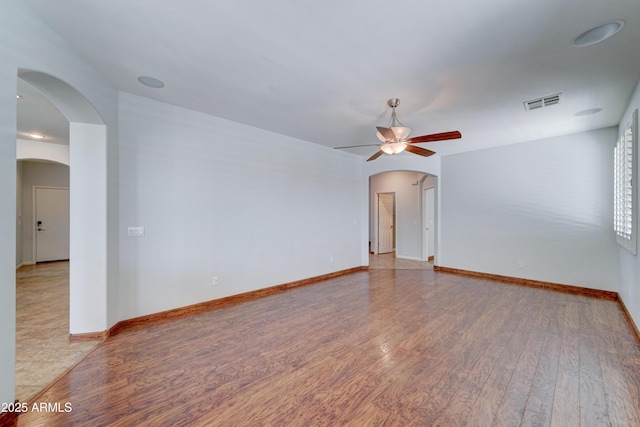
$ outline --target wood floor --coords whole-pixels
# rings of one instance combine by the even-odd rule
[[[616,302],[423,270],[388,270],[376,269],[341,277],[167,323],[124,331],[99,345],[38,399],[61,412],[28,412],[19,416],[18,425],[163,426],[437,426],[640,426],[640,347]]]

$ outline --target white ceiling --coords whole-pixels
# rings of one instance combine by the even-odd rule
[[[17,89],[21,98],[17,100],[17,137],[21,139],[33,139],[28,135],[35,134],[46,136],[45,142],[60,144],[68,144],[69,138],[69,128],[68,121],[58,109],[40,92],[22,79],[18,79]]]
[[[121,90],[332,147],[376,143],[375,125],[387,126],[390,112],[385,101],[395,97],[402,99],[397,111],[400,121],[414,129],[412,136],[460,129],[463,139],[428,144],[429,148],[445,154],[617,125],[640,76],[640,2],[636,0],[482,0],[474,1],[378,0],[272,1],[141,0],[24,0],[41,18],[91,62]],[[576,36],[597,25],[622,18],[626,26],[612,38],[592,46],[577,48],[571,44]],[[525,113],[522,101],[562,92],[563,104]],[[167,84],[162,90],[145,87],[136,80],[141,75],[153,76]],[[602,108],[599,114],[578,117],[575,113],[592,108]],[[348,151],[367,156],[377,151],[373,146]]]

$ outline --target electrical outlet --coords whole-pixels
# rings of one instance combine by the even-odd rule
[[[215,275],[217,276],[213,276],[212,281],[212,285],[217,286],[215,285],[219,285],[219,276]]]

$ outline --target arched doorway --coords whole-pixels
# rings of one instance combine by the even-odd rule
[[[100,272],[106,272],[106,245],[101,245],[101,234],[106,235],[106,217],[101,219],[101,213],[95,214],[93,207],[100,208],[106,204],[106,185],[100,186],[100,182],[106,183],[106,127],[94,108],[78,91],[60,80],[44,73],[23,70],[18,72],[18,92],[29,89],[30,95],[39,94],[39,103],[47,103],[58,113],[57,122],[64,122],[67,146],[57,132],[48,144],[26,138],[21,117],[24,112],[18,104],[18,115],[16,159],[19,163],[18,174],[23,170],[22,165],[29,165],[40,170],[40,185],[67,187],[68,216],[73,216],[68,234],[69,258],[79,258],[72,266],[64,261],[37,268],[36,238],[31,215],[27,215],[17,221],[17,228],[24,226],[29,235],[19,241],[22,229],[17,229],[16,237],[24,256],[16,259],[34,265],[26,271],[18,270],[16,274],[16,397],[23,401],[41,389],[76,362],[93,346],[95,342],[69,343],[70,337],[77,334],[82,338],[100,338],[99,334],[86,332],[104,331],[106,323],[106,276]],[[67,170],[66,184],[52,181],[52,174],[41,174],[46,164],[51,169],[54,165]],[[90,222],[93,241],[78,237],[86,234]],[[28,185],[23,198],[30,199],[32,187]],[[37,317],[46,316],[50,321],[43,326]],[[48,129],[54,128],[56,124],[49,123],[42,125]],[[43,108],[37,108],[36,114],[44,114]],[[86,309],[93,311],[95,315],[87,316]],[[78,167],[70,168],[72,158]],[[91,271],[94,266],[104,266],[95,271]],[[17,212],[22,213],[22,206],[17,206]],[[37,127],[28,127],[29,132]],[[90,185],[92,192],[86,191]]]
[[[437,188],[437,177],[425,172],[401,170],[379,172],[370,176],[369,194],[370,242],[370,268],[433,268],[433,263],[435,256],[437,224],[436,194]],[[379,198],[393,194],[393,231],[388,233],[393,240],[393,251],[387,254],[388,250],[381,250],[381,244],[384,240],[381,229],[384,224],[380,221],[379,208]]]
[[[60,79],[42,72],[26,70],[19,70],[18,77],[40,91],[56,106],[69,122],[70,196],[70,257],[72,261],[69,268],[70,282],[70,335],[94,334],[107,329],[107,162],[106,155],[107,133],[106,125],[94,107],[80,92]]]

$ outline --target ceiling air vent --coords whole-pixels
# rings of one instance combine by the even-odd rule
[[[523,102],[526,111],[528,111],[559,104],[562,98],[562,93],[552,95]]]

